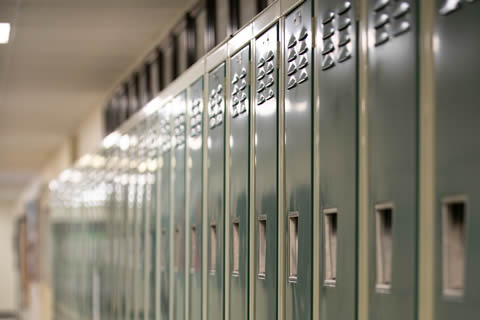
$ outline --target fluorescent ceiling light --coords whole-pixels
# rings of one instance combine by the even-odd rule
[[[5,44],[9,42],[10,30],[11,28],[10,23],[0,23],[0,44]]]

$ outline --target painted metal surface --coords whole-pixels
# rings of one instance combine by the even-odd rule
[[[255,157],[254,167],[255,187],[255,254],[255,271],[255,319],[277,319],[277,262],[278,194],[277,178],[278,166],[278,89],[278,54],[279,28],[276,24],[255,40],[255,70],[256,92],[268,81],[273,83],[267,88],[255,93],[255,135],[254,139]],[[265,79],[266,61],[274,66],[274,70]],[[265,251],[260,252],[261,236],[265,239],[264,245]],[[263,95],[265,90],[274,95],[267,100]],[[260,235],[260,227],[265,227],[264,234]],[[265,264],[260,266],[260,259],[264,259]]]
[[[320,230],[320,266],[319,270],[320,288],[319,302],[320,319],[356,320],[356,277],[357,263],[356,259],[357,237],[357,119],[358,109],[357,92],[358,83],[357,72],[357,48],[355,10],[353,1],[337,0],[317,1],[317,32],[321,36],[317,53],[318,82],[316,83],[320,100],[319,111],[316,119],[319,129],[319,173],[320,189],[316,191],[319,198],[319,214]],[[341,43],[337,39],[348,39]]]
[[[369,31],[372,35],[372,42],[369,48],[369,63],[368,78],[369,84],[368,103],[370,195],[369,216],[369,224],[372,231],[369,235],[370,266],[369,281],[369,301],[370,319],[416,319],[416,313],[417,187],[418,110],[417,99],[418,92],[417,43],[417,1],[395,1],[371,0],[369,4]],[[387,214],[388,218],[381,218],[383,214]]]
[[[189,229],[190,235],[190,265],[188,268],[190,281],[189,284],[189,319],[193,320],[199,318],[202,313],[202,245],[203,218],[202,209],[203,205],[202,200],[203,197],[202,192],[203,144],[202,138],[203,134],[203,88],[204,90],[203,77],[191,84],[189,97],[190,101],[190,108],[189,112],[190,130],[188,139],[189,157],[186,168],[189,172],[190,181],[187,186],[190,197],[189,208],[187,208],[190,219]]]
[[[145,149],[148,142],[146,139],[146,121],[143,121],[140,125],[138,136],[137,159],[137,182],[135,220],[136,246],[135,255],[136,253],[135,266],[135,295],[134,299],[135,319],[142,320],[144,319],[144,298],[145,276],[146,240],[145,234],[146,230],[146,158]]]
[[[286,259],[287,265],[285,277],[287,277],[285,292],[285,319],[290,320],[310,319],[312,315],[313,252],[312,248],[313,230],[313,218],[312,214],[313,200],[312,188],[313,178],[312,147],[312,122],[313,118],[312,97],[313,70],[312,33],[312,1],[306,1],[286,16],[285,21],[285,42],[284,53],[285,59],[284,70],[292,70],[285,72],[285,194],[286,209],[284,218],[286,226]]]
[[[435,274],[434,317],[439,320],[454,319],[476,319],[478,315],[480,296],[480,277],[476,274],[480,267],[480,259],[478,247],[480,240],[478,229],[480,222],[480,196],[478,186],[480,179],[478,167],[480,156],[479,129],[478,88],[476,84],[480,70],[478,59],[480,51],[477,32],[480,26],[480,1],[436,1],[437,7],[436,22],[434,39],[436,108],[435,129],[436,137],[435,154],[436,164],[435,187],[436,192],[435,207]],[[447,231],[445,206],[450,198],[464,203],[463,221],[457,218],[452,230],[463,222],[463,235],[458,234],[457,245]],[[463,264],[454,265],[450,263],[460,263],[460,255],[451,254],[456,251],[463,254]],[[459,281],[450,285],[448,279],[451,275]]]
[[[173,168],[173,175],[172,180],[174,191],[173,209],[174,219],[173,239],[174,243],[174,251],[171,256],[173,260],[174,268],[173,296],[174,300],[173,307],[173,319],[180,320],[185,318],[185,283],[186,279],[185,256],[185,162],[185,146],[186,124],[185,120],[186,106],[186,92],[184,91],[175,97],[172,104],[173,128],[173,135],[174,139],[173,146],[174,153]]]
[[[134,299],[135,295],[135,260],[136,256],[135,251],[136,236],[135,227],[135,216],[136,200],[137,178],[136,165],[137,159],[136,152],[136,148],[132,143],[129,147],[129,160],[128,177],[129,181],[128,188],[128,224],[127,228],[128,250],[127,266],[128,272],[126,288],[127,294],[126,315],[126,319],[134,319],[135,311]],[[135,130],[130,135],[133,140],[137,138]]]
[[[230,320],[237,320],[248,319],[249,269],[249,153],[250,86],[250,46],[248,45],[230,58],[231,74],[230,79],[232,88],[230,105],[230,135],[229,139],[230,157],[229,165],[230,175],[230,227],[230,269],[227,274],[230,279]]]
[[[146,193],[147,213],[149,220],[147,227],[148,236],[147,241],[147,249],[150,255],[146,261],[147,266],[146,273],[145,303],[146,307],[145,313],[148,320],[156,320],[157,272],[157,238],[158,226],[157,222],[158,214],[157,215],[158,207],[157,189],[158,179],[158,158],[159,140],[158,115],[153,115],[148,121],[148,130],[147,137],[148,141],[147,146],[147,189]]]
[[[208,110],[209,128],[207,141],[208,155],[208,185],[207,189],[208,227],[208,253],[207,302],[207,318],[212,320],[223,319],[224,315],[224,225],[225,203],[224,185],[225,169],[225,127],[224,123],[225,109],[225,84],[226,70],[225,61],[208,73]]]
[[[159,267],[160,287],[158,300],[159,308],[159,313],[160,319],[169,319],[170,309],[170,262],[171,257],[170,252],[170,236],[171,232],[170,227],[171,218],[170,211],[170,202],[171,154],[171,136],[170,115],[161,115],[160,120],[160,135],[162,140],[160,146],[159,163],[160,177],[160,181],[159,185],[160,189],[160,211],[160,226],[159,247],[158,254],[160,255],[159,259]]]

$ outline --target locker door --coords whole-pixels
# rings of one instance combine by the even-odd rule
[[[145,193],[144,150],[145,144],[144,137],[145,123],[141,122],[138,129],[138,143],[136,158],[136,166],[135,170],[137,175],[135,215],[135,254],[134,277],[134,305],[135,319],[144,319],[143,302],[144,285],[145,249]]]
[[[149,97],[149,91],[150,75],[149,71],[148,64],[144,64],[139,70],[138,72],[139,76],[139,108],[141,108],[145,106],[148,102],[150,98]]]
[[[134,304],[135,269],[134,271],[135,263],[135,241],[136,237],[135,228],[135,216],[137,180],[136,167],[136,150],[135,145],[131,144],[128,151],[129,153],[129,166],[128,170],[129,174],[128,199],[128,224],[127,228],[128,248],[127,277],[126,275],[127,304],[126,309],[127,307],[126,319],[130,320],[134,318],[135,313]],[[134,139],[136,133],[134,132],[130,134],[131,139]]]
[[[128,161],[128,158],[126,150],[126,146],[123,145],[120,160],[121,171],[120,184],[120,193],[119,200],[121,208],[119,212],[121,215],[121,230],[120,234],[121,238],[120,247],[121,247],[120,254],[120,276],[118,281],[121,283],[120,288],[120,313],[118,319],[126,319],[127,289],[127,284],[126,282],[128,270],[127,266],[128,260],[128,210],[128,172],[125,165]],[[121,138],[125,141],[125,138]]]
[[[319,130],[319,174],[320,188],[315,195],[319,197],[319,217],[321,234],[320,239],[320,270],[314,270],[320,274],[320,319],[354,320],[356,313],[356,257],[357,188],[357,74],[356,51],[357,47],[355,13],[352,2],[341,0],[329,0],[327,1],[317,1],[318,30],[321,40],[317,50],[319,66],[317,86],[320,98],[319,114],[317,119]],[[346,39],[340,43],[335,39]]]
[[[417,115],[418,111],[417,102],[417,30],[416,23],[417,1],[394,1],[372,0],[369,3],[369,31],[372,35],[371,43],[369,47],[368,93],[369,161],[370,188],[369,223],[369,265],[370,319],[401,319],[406,320],[415,318],[416,285],[417,209]]]
[[[225,64],[224,62],[208,73],[208,91],[209,95],[208,106],[209,122],[208,145],[208,185],[207,189],[208,195],[207,202],[208,210],[208,269],[207,292],[207,312],[209,320],[218,320],[223,319],[224,305],[224,207],[224,185],[225,167],[224,163],[225,157],[224,117],[225,111]]]
[[[161,68],[162,66],[160,73],[162,77],[161,83],[163,87],[162,88],[167,86],[176,78],[177,74],[175,59],[176,59],[175,55],[174,38],[171,36],[165,40],[161,45],[161,55],[162,59]]]
[[[128,118],[132,117],[135,114],[139,107],[138,86],[138,74],[136,73],[131,76],[129,81],[128,84]]]
[[[203,114],[203,78],[199,78],[190,88],[190,108],[189,112],[190,130],[188,139],[189,157],[187,169],[189,172],[190,179],[188,184],[190,199],[188,213],[190,216],[190,223],[188,232],[190,232],[190,258],[189,275],[190,279],[189,286],[189,312],[188,319],[192,320],[197,319],[202,313],[202,234],[203,227],[202,200],[202,193],[203,178],[202,180],[203,156],[202,140],[203,132],[202,120]]]
[[[160,216],[159,255],[160,271],[159,275],[160,279],[160,288],[158,300],[159,307],[160,319],[168,319],[170,310],[170,263],[170,223],[171,219],[170,214],[170,186],[171,154],[170,119],[168,115],[164,114],[160,114],[160,135],[162,138],[160,149],[159,162],[161,180],[159,185],[160,189],[160,211],[159,209]],[[163,113],[166,107],[159,111]]]
[[[313,169],[312,162],[312,81],[313,77],[312,68],[312,5],[311,1],[306,1],[285,18],[285,71],[285,132],[285,174],[286,206],[285,217],[287,248],[286,252],[287,264],[286,301],[286,320],[312,319],[312,283],[313,277],[312,262],[313,230],[312,207],[313,203],[312,192]]]
[[[278,199],[277,174],[278,170],[278,129],[277,125],[278,113],[278,32],[278,25],[276,24],[255,40],[255,79],[256,83],[255,104],[255,161],[254,165],[255,175],[255,254],[255,273],[255,319],[277,319],[277,281],[278,277],[277,270],[278,259],[277,252],[278,207],[277,203]],[[269,74],[265,74],[268,68]]]
[[[435,36],[436,41],[435,60],[436,113],[435,124],[436,175],[435,179],[436,201],[436,212],[435,235],[436,239],[435,266],[435,319],[441,320],[452,319],[472,320],[477,318],[480,310],[480,277],[476,274],[480,268],[480,258],[478,246],[480,242],[478,227],[480,223],[480,195],[478,185],[480,178],[480,149],[478,121],[480,117],[478,97],[478,85],[480,46],[477,32],[480,27],[480,1],[446,1],[437,1],[437,10]]]
[[[230,5],[230,1],[222,0],[215,0],[215,6],[214,8],[215,12],[215,44],[219,44],[228,37],[232,33],[231,26],[232,23],[231,18],[230,9],[231,11]]]
[[[147,68],[148,72],[148,76],[147,76],[150,80],[150,86],[148,86],[147,90],[150,94],[149,99],[151,99],[157,95],[161,89],[161,82],[162,80],[160,76],[161,72],[160,73],[161,65],[161,55],[157,48],[149,55],[147,59],[147,63],[149,67]]]
[[[180,320],[184,320],[185,316],[185,283],[186,279],[185,268],[185,132],[186,92],[184,91],[175,98],[173,104],[174,109],[173,112],[174,148],[173,177],[172,181],[174,188],[174,202],[173,206],[174,222],[174,252],[172,256],[174,267],[174,285],[173,289],[174,293],[173,315],[173,319]]]
[[[230,279],[230,320],[237,320],[248,319],[249,269],[249,152],[250,80],[250,48],[248,44],[230,59],[232,88],[230,105],[231,109],[230,134],[229,140],[230,154],[229,168],[230,172],[230,263],[229,275]]]
[[[147,195],[148,213],[150,215],[149,226],[149,247],[150,251],[147,288],[148,300],[148,307],[146,311],[148,315],[147,319],[152,320],[156,320],[157,310],[156,302],[157,290],[157,268],[158,228],[158,217],[157,213],[159,201],[158,198],[158,150],[159,144],[158,127],[158,116],[156,115],[150,119],[149,152],[149,160],[148,167],[149,173],[148,177],[149,191]]]

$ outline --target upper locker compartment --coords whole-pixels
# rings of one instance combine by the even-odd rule
[[[189,290],[188,294],[189,308],[189,313],[187,319],[197,319],[202,312],[202,252],[203,244],[202,240],[203,226],[203,194],[202,190],[203,186],[203,117],[203,100],[204,82],[202,76],[190,86],[189,93],[189,109],[188,116],[189,122],[188,149],[187,170],[189,179],[186,187],[189,198],[189,207],[187,208],[189,217],[189,226],[186,232],[190,232],[190,240],[189,258],[190,264],[186,271],[189,272]]]
[[[370,273],[369,280],[370,304],[370,319],[374,320],[387,318],[407,320],[416,318],[416,273],[417,227],[418,167],[417,162],[418,134],[417,129],[418,63],[417,12],[416,1],[392,0],[370,0],[368,9],[369,21],[369,34],[372,34],[369,45],[368,94],[368,131],[370,191],[369,214],[369,258]]]
[[[230,58],[230,81],[231,85],[230,112],[230,135],[229,139],[230,157],[229,165],[230,179],[230,201],[229,207],[230,219],[230,268],[229,272],[230,282],[230,320],[241,320],[248,319],[249,281],[249,228],[250,224],[249,213],[249,154],[250,90],[250,45],[246,45]]]
[[[250,254],[255,254],[255,319],[277,319],[277,281],[278,277],[277,268],[278,263],[277,259],[278,193],[277,177],[278,165],[278,126],[277,122],[278,116],[278,57],[279,29],[276,23],[255,40],[255,94],[254,120],[255,124],[255,160],[254,165],[255,189],[255,252]]]
[[[312,209],[313,205],[312,186],[313,174],[312,151],[312,121],[313,117],[312,88],[313,79],[312,60],[312,1],[306,1],[286,16],[285,21],[285,43],[284,47],[285,65],[285,156],[285,199],[286,207],[284,219],[287,233],[287,242],[286,255],[287,263],[286,272],[285,311],[287,320],[312,319],[312,307],[313,257],[311,248],[313,244],[313,224]]]
[[[213,320],[219,320],[224,318],[224,230],[225,198],[224,190],[225,168],[225,100],[226,68],[225,62],[221,62],[220,64],[208,73],[208,141],[208,150],[207,201],[208,227],[208,251],[207,306],[207,318]]]
[[[173,141],[174,159],[172,163],[173,169],[172,183],[174,192],[173,215],[173,236],[174,246],[173,244],[174,251],[172,255],[174,269],[173,284],[173,319],[185,319],[185,282],[186,278],[185,257],[185,249],[186,245],[185,240],[185,149],[186,127],[186,91],[183,91],[175,97],[171,105],[172,118],[173,124]]]
[[[480,267],[479,245],[480,239],[478,228],[480,221],[480,196],[478,184],[480,180],[480,142],[478,138],[480,133],[478,122],[480,117],[478,87],[480,45],[477,32],[480,27],[480,1],[453,1],[437,0],[434,49],[435,91],[435,148],[435,219],[435,296],[434,307],[435,319],[441,320],[452,319],[465,319],[472,320],[477,318],[480,310],[480,277],[476,274]]]
[[[318,82],[316,85],[320,98],[319,112],[316,118],[319,130],[319,149],[318,153],[320,190],[316,194],[319,198],[319,211],[314,213],[319,216],[320,226],[320,262],[319,277],[321,289],[320,297],[321,312],[325,319],[354,320],[356,312],[356,294],[357,202],[357,114],[358,102],[356,92],[358,86],[356,49],[357,45],[354,1],[338,0],[317,1],[317,23],[319,38],[317,53]]]

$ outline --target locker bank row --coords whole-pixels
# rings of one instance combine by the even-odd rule
[[[97,153],[85,156],[51,183],[51,200],[55,314],[57,319],[195,319],[210,320],[229,319],[344,320],[477,319],[480,307],[480,235],[476,230],[480,225],[480,141],[478,85],[480,44],[475,31],[480,27],[480,1],[431,1],[375,0],[362,2],[329,0],[313,2],[309,0],[285,7],[286,1],[275,2],[250,23],[198,61],[117,130],[107,136]]]

